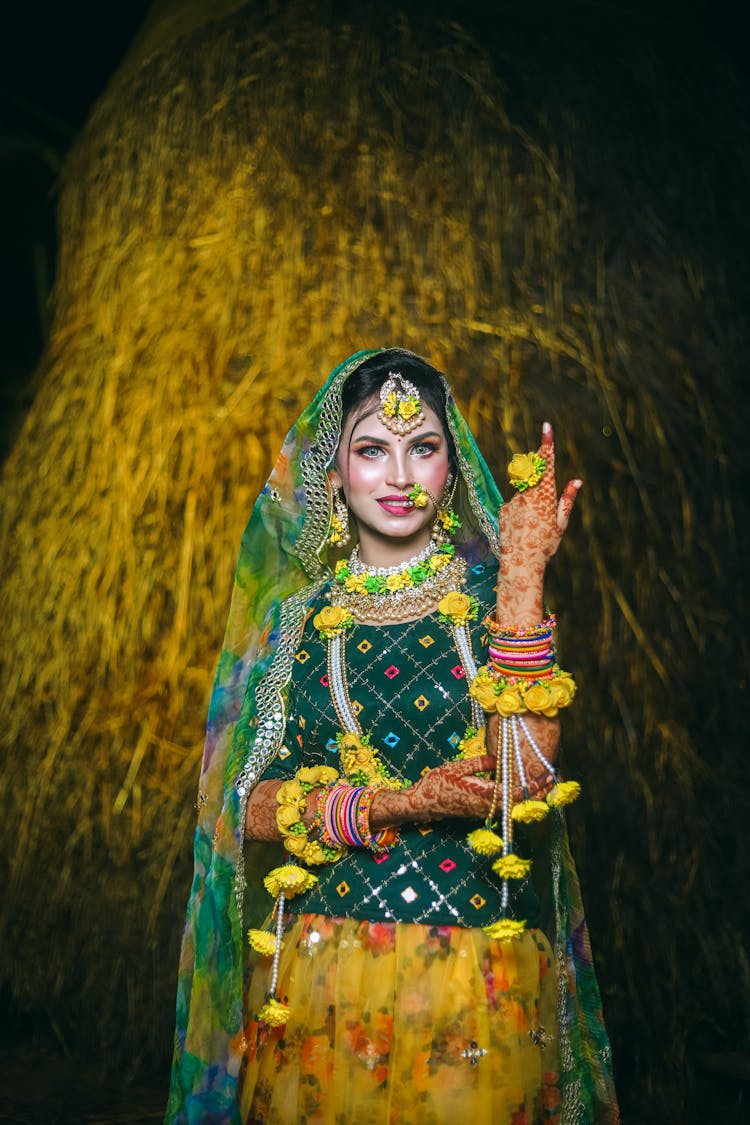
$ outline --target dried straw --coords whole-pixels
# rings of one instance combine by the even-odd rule
[[[585,99],[568,115],[507,117],[497,52],[483,51],[459,27],[362,14],[327,23],[298,3],[236,12],[130,62],[117,84],[100,100],[67,163],[60,208],[61,240],[54,327],[35,404],[5,470],[2,527],[3,854],[8,862],[2,910],[2,973],[18,1006],[50,1014],[70,1043],[94,1039],[115,1057],[136,1060],[169,1044],[176,947],[188,881],[192,807],[205,712],[241,528],[290,420],[333,364],[358,347],[393,342],[415,349],[449,372],[481,444],[499,472],[511,449],[532,447],[544,416],[554,418],[561,441],[562,474],[584,473],[587,489],[551,581],[566,662],[580,675],[582,700],[567,732],[571,774],[585,778],[588,797],[572,816],[610,1019],[624,1071],[644,1100],[674,1097],[681,1080],[687,1032],[705,1013],[723,1033],[737,1035],[737,991],[748,986],[738,909],[729,902],[725,860],[741,843],[735,805],[713,778],[739,778],[739,740],[733,717],[737,641],[731,630],[743,520],[730,466],[740,421],[732,409],[739,372],[734,343],[744,328],[721,267],[695,246],[669,238],[657,211],[630,203],[633,225],[611,243],[622,196],[594,211]],[[648,1059],[669,1041],[674,1073],[656,1076]]]

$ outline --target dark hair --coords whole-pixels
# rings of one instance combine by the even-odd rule
[[[369,358],[348,377],[342,390],[342,429],[351,415],[357,413],[360,408],[378,396],[381,388],[390,373],[397,372],[415,385],[423,402],[433,410],[440,422],[447,440],[451,467],[455,469],[455,448],[447,419],[445,386],[439,372],[424,360],[410,352],[400,349],[388,349]]]

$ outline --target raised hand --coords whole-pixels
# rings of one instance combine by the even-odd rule
[[[569,481],[558,498],[555,479],[555,459],[553,430],[551,424],[544,422],[538,455],[545,460],[546,466],[537,484],[515,494],[500,510],[500,544],[501,550],[497,596],[497,621],[502,624],[529,626],[541,621],[544,572],[547,564],[556,551],[564,533],[576,498],[582,483],[579,478]]]
[[[503,555],[511,561],[531,558],[543,560],[545,564],[555,554],[568,523],[571,511],[582,482],[579,478],[568,482],[559,498],[556,491],[554,434],[551,424],[544,422],[538,456],[544,460],[546,466],[538,483],[515,494],[500,510],[501,547]]]

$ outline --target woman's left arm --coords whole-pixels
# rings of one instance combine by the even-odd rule
[[[501,628],[530,628],[540,623],[544,615],[544,579],[547,565],[556,552],[566,529],[582,480],[574,479],[567,483],[559,498],[556,489],[554,438],[552,426],[544,422],[539,454],[545,461],[544,472],[536,485],[514,495],[500,510],[500,561],[497,586],[496,619]],[[547,760],[554,761],[559,744],[559,721],[528,713],[524,719]],[[529,764],[529,788],[533,794],[543,793],[551,787],[551,778],[535,757]],[[488,720],[488,751],[495,752],[499,720],[496,714]]]

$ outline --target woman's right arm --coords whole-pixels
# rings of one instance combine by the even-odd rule
[[[426,772],[415,785],[403,790],[380,789],[375,795],[370,812],[370,826],[372,832],[409,823],[421,823],[452,817],[481,819],[487,815],[491,806],[494,784],[491,780],[476,775],[481,772],[494,771],[496,758],[485,756],[451,762]],[[245,821],[245,836],[251,839],[273,841],[282,839],[276,823],[277,802],[276,796],[282,780],[259,781],[248,798]],[[306,800],[306,807],[301,819],[307,830],[312,829],[319,790],[312,790]]]
[[[245,826],[245,838],[270,841],[282,839],[276,823],[276,813],[278,806],[276,800],[276,794],[283,781],[271,780],[258,782],[251,792],[246,805]]]
[[[247,802],[245,820],[245,838],[268,841],[280,841],[282,837],[276,822],[276,814],[279,806],[275,797],[284,780],[259,781],[252,791]],[[306,801],[306,808],[300,819],[307,830],[312,829],[319,790],[312,790]]]

